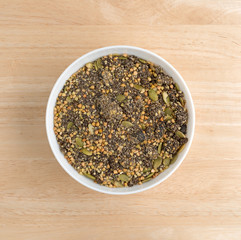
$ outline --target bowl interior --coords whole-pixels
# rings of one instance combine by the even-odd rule
[[[65,171],[77,181],[89,188],[100,192],[112,194],[127,194],[136,193],[150,188],[157,185],[171,175],[179,166],[185,157],[190,147],[193,137],[194,132],[195,116],[193,102],[187,86],[179,73],[166,61],[157,55],[147,50],[135,47],[125,46],[113,46],[95,50],[82,56],[70,65],[60,76],[54,86],[50,95],[46,112],[46,127],[48,139],[52,150],[56,158]],[[113,53],[117,53],[121,54],[125,53],[139,57],[161,66],[168,75],[169,75],[179,84],[180,88],[184,93],[186,101],[186,105],[189,114],[188,119],[187,133],[188,141],[183,151],[179,154],[178,158],[174,164],[170,165],[171,166],[152,180],[141,185],[137,185],[132,187],[120,188],[110,188],[96,184],[91,180],[79,174],[67,161],[64,157],[59,148],[53,129],[54,106],[58,95],[64,85],[66,80],[81,67],[87,63],[95,60],[100,57],[101,57]]]

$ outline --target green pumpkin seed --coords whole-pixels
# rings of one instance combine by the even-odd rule
[[[148,169],[143,170],[143,173],[150,172],[151,170],[151,168],[146,168]]]
[[[72,101],[70,97],[68,96],[66,99],[67,102],[70,103]]]
[[[150,178],[154,175],[154,171],[153,173],[151,173],[145,178]]]
[[[175,135],[176,133],[176,137],[177,136],[180,138],[185,138],[186,136],[180,131],[176,131]]]
[[[142,93],[145,91],[145,88],[139,85],[135,84],[134,83],[134,88],[138,90]]]
[[[100,57],[98,60],[97,58],[96,64],[98,69],[102,68],[102,61]]]
[[[125,100],[125,96],[123,95],[117,95],[116,100],[117,98],[117,101],[121,102]]]
[[[153,178],[147,178],[143,180],[142,183],[144,183],[149,181]]]
[[[182,106],[186,105],[185,104],[185,103],[184,99],[180,97],[179,99]]]
[[[92,155],[92,152],[84,148],[82,150],[83,155],[84,154],[90,156]]]
[[[148,91],[149,97],[150,99],[154,101],[157,101],[158,100],[158,96],[155,90],[151,89]]]
[[[90,174],[86,173],[83,173],[83,175],[90,179],[95,180],[95,177]]]
[[[142,131],[143,130],[147,129],[145,128],[147,127],[143,124],[141,124]]]
[[[148,62],[143,59],[139,59],[140,62],[142,63],[146,63]]]
[[[80,111],[79,115],[80,119],[83,119],[82,113]]]
[[[127,59],[127,57],[121,56],[120,56],[117,58],[123,60]]]
[[[166,115],[172,115],[173,114],[173,110],[171,108],[167,107],[164,112],[165,112]]]
[[[88,127],[90,134],[94,134],[94,126],[93,128],[92,124],[88,124]]]
[[[76,145],[79,147],[83,147],[84,145],[84,144],[81,138],[76,138]]]
[[[169,166],[170,164],[170,158],[167,158],[163,160],[163,165],[165,166]]]
[[[88,69],[92,69],[93,68],[93,64],[90,62],[86,64],[86,66]]]
[[[129,177],[127,175],[123,174],[122,174],[118,176],[120,180],[124,182],[128,182],[129,181]]]
[[[162,164],[162,160],[159,156],[158,158],[154,160],[153,167],[155,169],[156,169]]]
[[[161,153],[162,143],[163,142],[160,142],[158,148],[158,153],[160,154]]]
[[[170,100],[168,95],[167,92],[163,91],[165,92],[162,92],[163,99],[164,101],[167,105],[168,107],[170,104]]]
[[[73,127],[74,123],[73,122],[69,122],[67,125],[67,129],[69,129]]]
[[[141,146],[138,144],[137,146],[136,144],[136,148],[141,149]]]
[[[182,152],[185,147],[186,144],[184,144],[179,148],[178,153]]]
[[[124,187],[123,184],[117,181],[115,181],[114,184],[116,187]]]
[[[168,115],[167,114],[164,118],[164,121],[167,121],[172,119],[172,116]]]
[[[179,90],[180,92],[180,88],[178,84],[176,83],[175,82],[175,86],[178,92]]]
[[[122,126],[127,127],[132,127],[133,125],[131,122],[127,121],[122,121],[121,125],[122,123]]]
[[[98,70],[97,62],[94,62],[94,66],[96,71]]]
[[[176,163],[174,162],[177,160],[178,156],[178,154],[174,155],[175,156],[171,159],[171,163],[170,164]]]

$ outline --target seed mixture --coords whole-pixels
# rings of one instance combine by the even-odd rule
[[[177,155],[184,147],[188,140],[186,136],[188,115],[185,105],[184,95],[172,78],[164,73],[161,67],[132,55],[123,54],[123,55],[114,54],[102,57],[93,62],[88,63],[71,76],[66,82],[57,99],[54,111],[54,130],[60,149],[70,164],[81,174],[95,181],[96,183],[110,187],[125,187],[144,183],[154,178],[166,169],[177,159]]]

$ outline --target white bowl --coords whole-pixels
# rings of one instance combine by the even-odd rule
[[[188,88],[185,82],[181,76],[173,66],[161,57],[147,50],[130,46],[109,46],[111,47],[106,47],[95,50],[88,53],[79,58],[70,65],[60,76],[54,86],[49,97],[46,112],[46,130],[50,146],[56,159],[66,172],[78,182],[89,188],[103,193],[121,195],[137,193],[151,188],[162,182],[174,173],[175,171],[181,164],[188,152],[192,142],[194,134],[195,120],[195,112],[192,98]],[[54,115],[54,109],[57,97],[64,85],[66,80],[81,67],[87,63],[95,60],[100,57],[101,57],[113,53],[117,53],[121,54],[125,53],[130,55],[134,55],[140,58],[145,59],[161,66],[167,74],[171,76],[178,84],[183,92],[186,100],[186,106],[188,110],[188,120],[187,133],[188,141],[183,151],[179,155],[175,163],[155,178],[141,185],[136,185],[132,187],[118,188],[109,188],[95,183],[91,180],[79,174],[66,160],[61,152],[53,129],[54,125],[53,121]]]

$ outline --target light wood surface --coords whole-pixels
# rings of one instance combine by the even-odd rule
[[[144,1],[84,1],[78,0],[60,1],[0,0],[0,82],[1,86],[0,101],[0,239],[7,240],[69,239],[108,240],[128,239],[133,240],[147,239],[154,240],[210,240],[241,240],[241,51],[241,2],[237,0],[199,1],[188,0]],[[47,100],[54,83],[63,70],[73,61],[80,56],[99,47],[123,44],[137,46],[153,51],[163,57],[177,68],[186,81],[192,94],[196,110],[196,128],[194,140],[190,152],[179,169],[167,180],[155,188],[139,194],[126,196],[112,196],[94,192],[79,184],[66,174],[55,159],[48,144],[45,131],[45,112]]]

